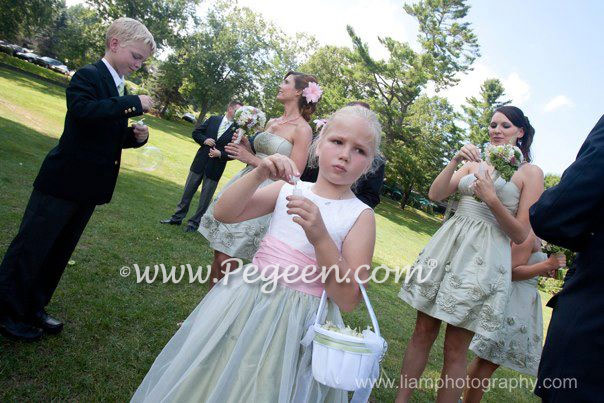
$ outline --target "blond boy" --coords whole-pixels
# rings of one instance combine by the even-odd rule
[[[11,338],[30,341],[39,339],[43,334],[57,334],[63,329],[63,323],[47,314],[45,310],[58,284],[67,263],[96,206],[111,201],[119,170],[122,149],[142,147],[150,135],[145,125],[128,126],[128,118],[141,115],[152,107],[152,100],[146,95],[129,95],[124,85],[124,77],[139,69],[143,63],[157,49],[153,37],[143,24],[130,18],[120,18],[111,24],[106,33],[106,51],[104,57],[96,63],[84,66],[75,73],[66,91],[67,110],[64,130],[57,146],[50,150],[39,171],[17,235],[9,247],[0,266],[0,333]]]

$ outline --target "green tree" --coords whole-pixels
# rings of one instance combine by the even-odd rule
[[[31,40],[42,30],[52,24],[60,12],[65,6],[64,0],[0,0],[0,27],[0,37],[9,41],[16,41]]]
[[[242,8],[228,2],[217,2],[208,12],[203,21],[195,31],[177,41],[177,45],[158,71],[165,76],[165,83],[149,83],[155,96],[162,99],[162,108],[167,111],[171,104],[181,104],[182,98],[199,110],[198,122],[201,123],[208,112],[222,112],[228,101],[236,97],[244,102],[258,106],[271,116],[280,108],[275,99],[278,87],[286,72],[297,67],[317,44],[314,39],[304,35],[289,37],[271,23],[267,23],[262,16],[247,8]]]
[[[501,82],[497,79],[488,79],[483,82],[479,96],[466,98],[467,105],[462,106],[464,113],[464,119],[469,127],[469,139],[472,144],[481,145],[489,141],[488,128],[494,111],[499,107],[510,103],[509,100],[502,100],[501,98],[505,97],[505,91]]]
[[[561,177],[558,175],[549,173],[545,175],[544,181],[545,189],[548,189],[556,185],[560,182]]]
[[[276,96],[280,85],[286,73],[291,70],[316,75],[321,83],[323,78],[314,71],[301,66],[318,47],[318,43],[314,37],[301,33],[291,36],[287,35],[272,24],[268,24],[265,30],[267,48],[262,51],[265,62],[254,79],[254,88],[245,92],[241,97],[244,101],[262,108],[269,117],[277,116],[282,113],[282,104],[277,101]]]
[[[332,46],[323,46],[315,51],[305,63],[300,68],[303,72],[307,72],[316,76],[323,90],[322,99],[318,106],[316,113],[317,117],[325,117],[329,114],[348,103],[352,101],[365,99],[362,84],[354,75],[358,63],[355,53],[348,48]]]
[[[415,133],[414,137],[406,140],[398,139],[391,140],[384,149],[387,160],[386,169],[386,179],[391,182],[404,184],[401,208],[405,207],[413,190],[422,194],[426,194],[433,180],[461,146],[465,137],[465,131],[456,124],[459,117],[447,100],[439,97],[433,97],[422,96],[409,107],[408,121],[409,129]]]
[[[479,54],[478,40],[471,28],[469,22],[462,20],[467,16],[470,6],[466,4],[466,0],[422,0],[414,4],[404,4],[404,9],[408,14],[415,17],[419,23],[419,41],[424,51],[423,58],[423,67],[429,71],[430,77],[435,83],[438,88],[444,88],[459,82],[459,73],[464,73],[471,69],[471,65]]]
[[[156,103],[155,107],[161,116],[169,118],[184,111],[188,105],[188,101],[183,95],[180,90],[184,73],[182,64],[175,60],[169,60],[166,62],[158,64],[155,74],[149,76],[145,83],[145,86],[153,96]]]
[[[421,141],[422,134],[421,129],[410,120],[410,110],[428,83],[433,83],[438,90],[453,85],[459,81],[457,74],[468,71],[479,52],[477,40],[468,23],[464,21],[469,8],[464,0],[423,0],[413,5],[404,7],[406,12],[416,17],[419,23],[419,41],[421,45],[421,52],[414,51],[410,45],[388,37],[379,39],[380,43],[388,50],[388,57],[384,60],[375,60],[370,56],[368,47],[349,25],[347,29],[359,61],[356,76],[361,78],[364,95],[375,98],[374,105],[382,121],[385,137],[385,149],[390,151],[397,150],[397,155],[389,157],[390,173],[402,186],[405,194],[409,195],[412,189],[425,187],[425,182],[418,179],[417,172],[422,170],[419,158],[427,158],[441,161],[444,157],[442,149],[437,151],[427,142]],[[403,151],[412,155],[402,155]],[[456,127],[456,133],[462,130]]]
[[[149,30],[153,35],[158,47],[163,48],[169,45],[173,45],[187,28],[187,24],[195,26],[198,22],[195,15],[196,11],[196,6],[201,3],[201,0],[87,0],[87,3],[96,11],[106,26],[113,20],[122,17],[128,17],[136,19],[144,23]]]
[[[105,28],[95,11],[83,5],[79,4],[63,10],[55,22],[39,39],[38,49],[43,53],[55,57],[64,62],[72,69],[76,69],[84,65],[98,60],[104,53]]]

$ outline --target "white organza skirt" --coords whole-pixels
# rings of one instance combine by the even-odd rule
[[[158,356],[132,398],[132,402],[263,402],[347,402],[347,393],[318,384],[312,377],[311,359],[312,350],[299,344],[309,326],[313,324],[320,298],[279,285],[269,294],[261,292],[262,283],[245,284],[241,270],[230,275],[227,286],[222,281],[212,289],[189,316]],[[341,325],[342,319],[336,305],[330,302],[326,319]]]

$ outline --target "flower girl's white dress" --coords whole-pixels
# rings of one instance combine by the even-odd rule
[[[277,283],[272,293],[264,293],[261,288],[267,283],[257,282],[250,284],[244,281],[244,268],[222,280],[203,299],[160,353],[132,398],[134,402],[186,401],[197,402],[347,402],[346,392],[329,388],[316,382],[312,377],[311,362],[311,348],[305,348],[300,343],[307,329],[313,322],[323,288],[320,280],[309,284],[299,281],[292,284]],[[254,264],[269,273],[274,266],[279,273],[293,265],[300,270],[311,270],[316,261],[314,249],[307,239],[302,229],[286,212],[286,196],[292,194],[293,186],[285,183],[278,197],[268,232],[253,260]],[[303,195],[318,205],[327,229],[338,249],[361,213],[369,207],[357,199],[332,200],[318,196],[311,191],[312,183],[299,182]],[[326,319],[341,325],[342,321],[337,305],[330,303]]]

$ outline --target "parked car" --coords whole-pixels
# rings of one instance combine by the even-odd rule
[[[0,50],[13,56],[16,56],[17,53],[22,52],[27,52],[30,50],[14,44],[4,43],[6,44],[0,45]]]
[[[41,57],[41,61],[42,61],[44,67],[48,68],[63,74],[69,75],[69,68],[61,62],[59,60],[53,59],[49,57]]]
[[[196,120],[195,116],[191,113],[184,113],[181,118],[184,120],[188,122],[195,123],[196,121]]]
[[[0,42],[0,52],[2,52],[8,54],[12,56],[13,54],[13,49],[9,46],[11,45],[5,42],[3,40],[1,44]]]
[[[38,55],[34,53],[30,52],[16,52],[15,56],[26,61],[37,64],[42,64],[41,57]]]
[[[388,196],[395,201],[399,201],[401,200],[403,195],[402,191],[398,186],[397,184],[392,184],[384,183],[382,189],[382,193],[387,196]]]

